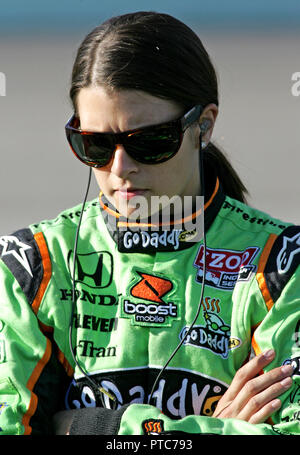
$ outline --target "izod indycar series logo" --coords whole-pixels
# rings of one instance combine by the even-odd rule
[[[130,298],[122,298],[122,317],[131,318],[133,325],[149,325],[170,326],[173,320],[178,317],[178,306],[172,301],[166,300],[166,295],[173,291],[174,286],[172,281],[165,278],[136,271],[138,272],[139,280],[130,288]]]
[[[238,280],[248,280],[252,273],[256,270],[256,266],[252,262],[260,249],[257,247],[249,247],[243,251],[216,249],[206,248],[206,269],[205,284],[217,288],[228,290],[232,290]],[[196,279],[197,281],[202,283],[203,279],[203,262],[204,248],[202,244],[195,259],[194,266],[198,269]]]

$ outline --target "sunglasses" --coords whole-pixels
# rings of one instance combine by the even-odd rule
[[[65,126],[66,135],[72,151],[80,161],[91,167],[100,168],[106,166],[111,160],[113,156],[117,145],[122,144],[128,154],[135,160],[140,163],[147,164],[158,164],[166,161],[172,158],[178,151],[182,143],[184,133],[188,127],[198,120],[203,109],[201,105],[196,105],[182,117],[176,120],[156,125],[141,128],[119,133],[102,133],[98,132],[82,131],[79,127],[80,119],[74,114]]]

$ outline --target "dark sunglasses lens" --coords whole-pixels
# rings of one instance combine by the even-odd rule
[[[154,127],[144,130],[136,131],[129,134],[121,134],[121,142],[124,146],[128,154],[138,162],[146,164],[157,164],[168,160],[174,156],[179,150],[182,140],[183,135],[180,130],[176,125],[168,126],[159,125],[161,126]],[[102,167],[108,164],[112,157],[116,144],[114,134],[92,133],[90,134],[77,132],[71,129],[67,129],[67,137],[73,151],[79,159],[88,165],[93,166]]]
[[[176,154],[180,147],[181,141],[181,133],[175,128],[165,128],[153,128],[153,130],[133,133],[125,138],[124,145],[126,150],[136,161],[148,164],[160,163],[169,159]]]
[[[113,154],[114,146],[110,140],[104,137],[99,138],[99,136],[91,134],[92,135],[82,135],[73,131],[70,135],[70,141],[73,149],[80,159],[87,164],[92,166],[94,165],[99,167],[104,166],[108,164]]]

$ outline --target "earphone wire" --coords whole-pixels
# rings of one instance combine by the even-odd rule
[[[150,394],[149,396],[148,403],[150,403],[154,393],[155,388],[160,378],[169,364],[176,354],[188,336],[191,332],[200,313],[203,300],[204,291],[205,287],[206,263],[206,241],[205,234],[204,232],[203,243],[204,248],[203,255],[203,279],[201,289],[201,293],[197,310],[195,317],[186,333],[169,358],[160,371],[155,380]]]
[[[205,286],[206,268],[206,240],[205,225],[205,221],[203,218],[203,274],[201,288],[201,292],[197,309],[196,314],[189,328],[180,342],[170,356],[158,374],[156,378],[152,387],[151,392],[148,399],[149,404],[154,394],[154,391],[159,380],[169,364],[172,360],[188,336],[191,332],[201,311],[201,306],[203,306],[205,314],[206,312],[205,306],[201,304],[203,304],[203,298]],[[202,131],[200,137],[200,152],[199,150],[200,158],[200,167],[201,189],[201,195],[204,199],[205,192],[204,190],[205,186],[204,179],[204,168],[202,148]],[[203,213],[203,217],[205,217],[204,212]]]
[[[80,365],[76,357],[72,344],[72,335],[73,321],[75,312],[76,300],[75,271],[76,273],[76,261],[79,233],[85,206],[89,191],[91,179],[92,170],[90,167],[87,187],[82,206],[79,221],[77,227],[75,238],[73,254],[72,288],[72,304],[70,321],[69,326],[69,346],[73,360],[77,367],[94,389],[100,392],[100,397],[103,407],[106,407],[103,398],[103,394],[106,394],[110,399],[114,401],[114,408],[118,405],[116,397],[97,384]],[[206,244],[205,221],[203,219],[203,274],[201,288],[201,292],[196,313],[192,322],[189,328],[182,339],[159,372],[154,382],[147,402],[150,403],[154,393],[157,383],[169,364],[172,360],[191,332],[199,316],[202,305],[206,313],[205,306],[203,305],[203,298],[205,286],[206,268]],[[203,155],[202,150],[202,132],[200,135],[200,165],[201,187],[201,195],[204,199],[205,192]],[[204,212],[203,213],[203,217],[205,217]]]
[[[76,302],[76,287],[75,283],[76,263],[77,252],[80,228],[85,207],[90,187],[92,171],[92,168],[89,168],[89,173],[87,186],[86,191],[82,205],[79,221],[77,226],[74,244],[73,255],[72,285],[72,302],[71,315],[69,325],[69,345],[72,357],[75,364],[80,371],[96,391],[100,392],[100,397],[103,407],[105,407],[103,399],[103,393],[107,395],[111,399],[116,402],[116,398],[105,390],[105,389],[99,386],[84,370],[77,360],[73,347],[72,338],[73,321],[75,312]]]

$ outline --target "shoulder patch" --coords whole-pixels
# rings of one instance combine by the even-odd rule
[[[274,303],[279,297],[284,287],[294,273],[300,263],[300,226],[289,226],[277,237],[271,250],[265,266],[264,272],[265,280]]]
[[[10,270],[20,285],[30,304],[32,304],[41,284],[43,278],[44,272],[43,262],[39,247],[30,229],[26,228],[15,232],[11,235],[0,237],[0,258]]]

